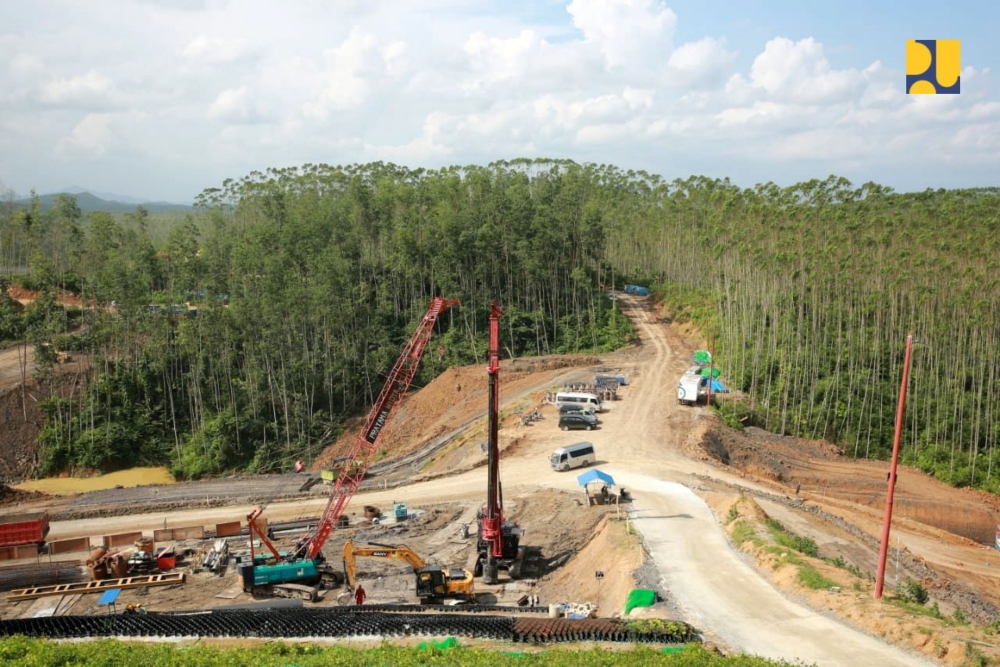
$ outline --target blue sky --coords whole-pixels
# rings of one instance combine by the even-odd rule
[[[960,10],[929,2],[870,2],[806,3],[783,0],[704,1],[684,0],[412,0],[289,0],[279,6],[266,0],[39,0],[5,7],[0,44],[0,188],[23,195],[33,188],[42,193],[73,185],[151,199],[189,201],[201,190],[255,169],[319,162],[338,164],[384,160],[424,168],[516,157],[562,157],[652,171],[670,179],[696,174],[731,178],[744,187],[772,180],[782,185],[836,173],[859,183],[870,179],[903,190],[1000,184],[1000,87],[996,85],[1000,3],[965,2]],[[962,39],[962,95],[910,96],[903,94],[905,39]]]

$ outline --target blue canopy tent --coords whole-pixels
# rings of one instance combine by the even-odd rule
[[[612,476],[604,472],[597,469],[591,469],[577,477],[579,484],[584,487],[585,494],[587,497],[589,505],[600,504],[610,504],[615,498],[614,494],[609,493],[608,487],[615,486],[615,482]],[[587,487],[592,483],[602,483],[601,492],[592,495]]]
[[[592,469],[577,476],[578,481],[581,486],[586,486],[591,483],[600,481],[609,486],[614,486],[615,484],[613,477],[606,473],[597,469]]]

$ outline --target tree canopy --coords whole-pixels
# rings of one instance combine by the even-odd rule
[[[240,468],[266,472],[319,452],[351,414],[364,410],[433,295],[459,298],[463,306],[441,319],[438,333],[445,355],[428,355],[421,372],[424,383],[449,365],[483,362],[487,305],[495,299],[506,307],[502,325],[505,355],[611,350],[629,340],[634,332],[602,290],[629,281],[650,285],[677,313],[691,317],[713,341],[730,383],[746,400],[727,405],[724,416],[783,433],[830,438],[858,457],[884,457],[890,451],[906,333],[917,334],[903,451],[905,460],[958,484],[1000,489],[993,453],[1000,433],[997,354],[1000,335],[1000,195],[994,188],[900,193],[871,182],[858,186],[837,176],[781,187],[771,182],[747,188],[703,176],[668,182],[655,174],[565,160],[520,160],[434,170],[410,169],[387,163],[341,166],[318,164],[254,172],[203,191],[195,201],[199,211],[167,229],[149,230],[148,213],[82,215],[69,196],[49,209],[0,207],[0,264],[28,268],[27,280],[47,289],[78,288],[92,308],[84,308],[85,332],[59,343],[91,351],[98,364],[81,402],[52,395],[43,441],[47,471],[78,465],[102,468],[166,460],[180,473],[193,476]],[[37,315],[29,327],[0,302],[0,325],[11,339],[52,340],[63,323]],[[172,315],[171,304],[196,304],[197,317],[184,306]]]

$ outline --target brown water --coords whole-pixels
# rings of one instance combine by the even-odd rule
[[[44,478],[13,485],[13,488],[30,491],[39,491],[54,495],[68,495],[90,491],[114,488],[118,486],[125,488],[134,487],[142,485],[165,484],[173,484],[175,481],[166,467],[138,467],[94,477],[84,478]]]

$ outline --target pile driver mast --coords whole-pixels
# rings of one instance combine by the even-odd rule
[[[491,305],[489,320],[488,387],[488,480],[486,505],[480,512],[480,521],[478,541],[478,560],[476,570],[481,570],[484,583],[491,584],[498,583],[498,570],[503,567],[513,574],[515,570],[512,566],[521,557],[520,540],[523,531],[516,522],[504,520],[502,492],[499,470],[499,374],[500,366],[499,323],[503,310],[494,301]]]

